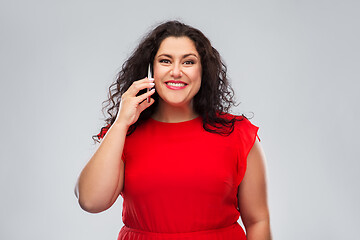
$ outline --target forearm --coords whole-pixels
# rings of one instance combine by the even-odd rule
[[[246,230],[247,240],[270,240],[272,239],[271,235],[270,226],[269,220],[263,220],[250,224],[252,225],[246,226]]]
[[[105,210],[110,207],[114,199],[115,192],[119,184],[124,184],[120,178],[120,173],[124,171],[121,159],[127,131],[127,127],[119,124],[113,124],[108,131],[97,150],[82,171],[79,177],[76,188],[77,193],[76,194],[79,200],[80,206],[85,210],[91,212],[99,212]]]

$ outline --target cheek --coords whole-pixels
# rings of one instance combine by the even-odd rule
[[[200,86],[201,82],[202,74],[201,69],[194,69],[194,71],[192,71],[189,73],[189,77],[191,78],[193,82],[199,84]]]
[[[159,67],[155,66],[154,67],[154,71],[153,75],[154,74],[155,81],[156,83],[156,79],[160,80],[165,77],[167,73],[166,69],[163,68],[158,66]]]

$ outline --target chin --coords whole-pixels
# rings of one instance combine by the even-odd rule
[[[188,106],[193,102],[191,101],[192,102],[187,101],[184,99],[165,99],[167,100],[163,100],[164,104],[165,104],[176,107],[184,107]]]

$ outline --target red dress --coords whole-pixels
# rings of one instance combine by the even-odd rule
[[[119,233],[118,240],[178,240],[182,239],[201,240],[245,240],[246,236],[242,228],[237,222],[240,216],[237,195],[238,187],[245,174],[247,156],[257,137],[258,127],[253,125],[245,118],[236,122],[233,133],[228,136],[207,132],[203,127],[201,116],[192,120],[178,123],[165,123],[150,119],[136,128],[135,132],[126,138],[122,157],[125,164],[124,188],[120,195],[124,198],[122,215],[124,225]]]

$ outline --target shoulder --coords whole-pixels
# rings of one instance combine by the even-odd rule
[[[253,125],[249,119],[244,115],[237,115],[229,113],[225,113],[221,112],[223,113],[217,113],[217,116],[225,119],[229,121],[233,121],[237,124],[236,125],[240,126]]]
[[[222,116],[228,120],[233,121],[234,123],[234,130],[235,134],[241,138],[243,140],[253,143],[256,137],[260,140],[258,136],[258,133],[259,127],[253,124],[249,118],[242,114],[243,115],[236,115],[228,113],[224,113]]]

